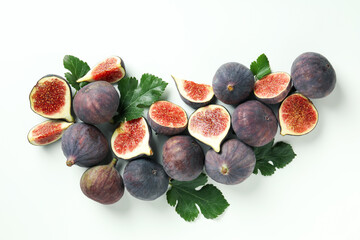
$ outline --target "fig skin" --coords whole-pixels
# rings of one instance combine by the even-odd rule
[[[230,185],[238,184],[242,182],[252,174],[255,166],[256,160],[255,155],[251,147],[248,146],[236,139],[230,139],[223,144],[221,148],[221,152],[217,153],[213,150],[210,149],[206,154],[205,159],[205,170],[209,177],[218,182],[223,184]]]
[[[104,135],[99,129],[94,126],[84,123],[75,123],[68,128],[64,133],[62,137],[62,148],[63,152],[67,159],[66,165],[71,166],[75,164],[82,167],[90,167],[98,164],[105,159],[109,151],[109,145],[107,140]]]
[[[29,142],[33,145],[38,146],[44,146],[55,142],[59,140],[62,136],[64,132],[67,128],[73,124],[74,123],[58,120],[47,120],[33,127],[29,132],[27,137]]]
[[[119,103],[119,95],[115,88],[110,83],[103,81],[96,81],[98,82],[93,82],[80,89],[77,93],[74,98],[74,110],[79,119],[86,123],[92,124],[94,125],[109,122],[115,114],[117,110]]]
[[[334,69],[330,63],[325,57],[320,54],[312,52],[306,52],[297,57],[294,61],[291,68],[291,74],[293,81],[294,86],[298,92],[309,98],[321,98],[325,97],[331,93],[335,87],[336,81],[336,74]]]
[[[113,159],[111,163],[107,165],[98,166],[90,168],[84,172],[81,178],[80,183],[80,187],[83,193],[89,198],[102,204],[112,204],[120,200],[124,193],[124,187],[123,180],[121,176],[114,166],[115,166],[117,160]]]
[[[251,100],[245,102],[241,104],[234,110],[232,118],[232,123],[233,129],[237,136],[239,140],[251,146],[258,147],[262,146],[268,143],[273,139],[276,134],[278,127],[278,125],[276,117],[272,110],[264,104],[256,100]]]
[[[69,122],[74,122],[75,120],[72,114],[72,94],[70,86],[66,80],[62,77],[54,74],[48,74],[39,79],[37,83],[32,89],[29,95],[30,107],[32,111],[41,116],[49,119],[53,119],[55,120],[59,119],[63,119]],[[39,87],[40,86],[45,82],[52,80],[52,81],[55,79],[63,83],[65,87],[64,100],[63,98],[64,104],[57,112],[53,113],[46,113],[42,110],[36,110],[35,104],[36,100],[33,99],[35,94],[36,94]],[[46,104],[48,102],[56,101],[56,99],[45,99]],[[52,105],[51,106],[47,106],[53,108],[56,106]],[[49,91],[54,92],[54,88]],[[44,96],[44,97],[48,98],[50,96]],[[56,103],[51,103],[54,104]]]
[[[182,79],[180,79],[173,76],[170,77],[172,77],[174,81],[180,96],[184,103],[185,103],[189,106],[195,109],[206,106],[215,101],[216,98],[215,97],[214,92],[211,86],[210,85],[208,86],[209,90],[209,92],[205,99],[206,100],[199,101],[195,101],[197,100],[190,99],[183,95],[185,90],[184,89],[182,81],[185,81]],[[193,83],[197,84],[198,83],[193,82]]]
[[[127,190],[132,196],[141,200],[150,201],[154,200],[163,195],[167,191],[169,182],[169,178],[161,165],[155,162],[143,159],[140,159],[129,162],[125,167],[123,175],[124,183]]]
[[[163,147],[162,157],[163,159],[163,166],[166,173],[172,178],[179,181],[190,181],[196,179],[201,173],[203,169],[205,156],[201,147],[193,138],[189,136],[180,135],[169,138],[165,143]]]
[[[122,122],[117,128],[114,132],[111,139],[111,147],[113,152],[116,156],[117,157],[124,160],[132,160],[138,158],[147,156],[151,156],[153,155],[153,151],[150,145],[150,144],[152,137],[152,132],[145,118],[141,116],[141,119],[146,125],[145,135],[141,142],[134,148],[136,149],[131,152],[133,153],[126,153],[126,155],[117,152],[115,147],[116,143],[115,142],[117,137],[124,127],[124,125],[128,122]],[[128,135],[127,137],[131,137],[131,142],[135,140],[135,138],[132,138],[133,134],[139,133],[135,131],[132,135]],[[141,150],[143,151],[138,151],[139,148],[143,149]],[[137,149],[137,153],[135,155],[133,152],[136,152]],[[135,121],[138,119],[133,119],[135,120],[131,120],[131,121]]]
[[[177,105],[171,102],[167,101],[157,101],[151,105],[147,114],[147,120],[152,129],[158,134],[166,135],[167,136],[171,136],[179,134],[183,132],[187,127],[188,123],[188,119],[187,114],[184,109]],[[155,105],[162,102],[167,103],[172,107],[177,108],[183,112],[186,121],[182,126],[178,127],[161,125],[160,123],[157,123],[155,119],[151,116],[151,112],[154,107],[156,107]]]
[[[235,62],[230,62],[222,65],[219,68],[216,72],[213,78],[212,85],[215,96],[221,101],[227,104],[237,105],[241,102],[248,98],[254,87],[254,76],[250,69],[243,65],[239,63]]]
[[[266,104],[276,104],[282,102],[289,93],[292,88],[292,80],[290,75],[284,72],[275,72],[277,73],[273,73],[266,76],[264,77],[268,77],[269,75],[282,74],[286,74],[288,77],[290,79],[288,84],[284,90],[280,92],[277,96],[270,98],[263,98],[258,96],[255,91],[256,87],[256,82],[255,83],[254,94],[257,100],[258,100]],[[258,80],[257,81],[261,81],[262,79]]]

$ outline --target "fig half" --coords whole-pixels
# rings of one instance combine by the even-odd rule
[[[292,81],[290,75],[284,72],[277,72],[268,75],[256,81],[254,87],[254,93],[256,98],[263,103],[272,104],[280,103],[288,94],[290,92],[292,85]]]
[[[303,135],[312,131],[315,127],[318,121],[318,114],[317,110],[313,104],[308,98],[303,95],[299,93],[294,93],[285,99],[280,106],[279,111],[279,119],[281,131],[280,132],[281,135]]]
[[[151,132],[147,123],[145,119],[143,117],[129,121],[122,122],[113,134],[111,140],[111,144],[112,150],[116,156],[122,159],[127,160],[133,159],[144,155],[149,156],[154,155],[150,145]]]
[[[227,135],[229,131],[231,123],[231,118],[229,112],[222,106],[213,104],[198,109],[190,116],[189,120],[188,131],[193,137],[206,144],[213,148],[216,152],[220,152],[220,145]]]
[[[196,109],[207,105],[214,99],[214,92],[212,88],[212,86],[205,84],[199,84],[192,81],[190,81],[178,78],[177,78],[173,76],[172,77],[176,84],[177,88],[182,100],[188,105],[191,107]]]
[[[41,146],[50,144],[60,139],[62,136],[64,132],[69,126],[73,124],[65,121],[57,120],[47,120],[33,127],[29,132],[27,137],[29,142],[34,145]]]
[[[178,134],[182,132],[186,129],[188,122],[187,114],[184,109],[177,105],[173,103],[166,101],[157,101],[150,106],[148,113],[148,121],[151,127],[156,133],[170,136],[173,135]]]
[[[108,58],[99,63],[89,71],[86,75],[76,81],[79,82],[84,82],[105,81],[111,83],[115,83],[123,79],[126,73],[125,66],[123,61],[120,57],[116,56],[112,56]]]
[[[31,109],[36,113],[46,118],[51,119],[64,119],[69,122],[74,122],[74,118],[71,113],[71,108],[72,96],[70,87],[65,79],[59,76],[55,75],[46,75],[40,79],[31,91],[29,96]]]

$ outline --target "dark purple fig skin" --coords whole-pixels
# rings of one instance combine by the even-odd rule
[[[120,200],[124,193],[124,187],[123,180],[118,171],[113,166],[117,163],[115,158],[111,163],[107,165],[93,167],[84,172],[81,178],[80,182],[80,186],[83,193],[88,197],[93,200],[103,204],[112,204]]]
[[[228,104],[236,105],[248,98],[250,94],[253,90],[254,84],[254,76],[250,70],[245,66],[239,63],[233,62],[222,64],[216,72],[213,78],[212,85],[214,92],[215,96],[221,101]]]
[[[195,109],[199,109],[198,108],[206,106],[216,101],[215,94],[209,101],[201,102],[193,102],[185,98],[180,94],[179,94],[184,103],[185,103],[189,106]]]
[[[211,149],[206,153],[205,160],[205,170],[209,177],[218,182],[224,184],[231,185],[238,184],[242,182],[251,175],[254,169],[256,161],[255,155],[251,147],[248,146],[236,139],[232,139],[227,141],[222,145],[220,154],[215,152],[215,151]]]
[[[268,143],[273,139],[276,134],[278,127],[278,125],[276,117],[272,110],[264,104],[256,100],[251,100],[241,104],[234,110],[232,118],[232,123],[233,129],[239,139],[240,140],[248,145],[257,147],[262,146]]]
[[[187,124],[182,127],[169,127],[161,125],[154,121],[150,116],[150,113],[151,105],[147,114],[147,119],[148,123],[154,131],[158,134],[166,135],[167,136],[171,136],[176,135],[181,133],[187,128]],[[183,111],[185,112],[186,118],[188,118],[187,115],[187,114],[184,109]],[[174,105],[176,105],[175,103]]]
[[[79,119],[86,123],[93,124],[93,125],[102,123],[109,122],[115,114],[117,110],[119,103],[119,95],[115,88],[110,83],[103,81],[96,81],[98,82],[93,82],[80,89],[75,96],[73,104],[75,114],[77,115]]]
[[[167,191],[169,182],[169,178],[161,165],[155,162],[149,161],[150,160],[138,159],[140,160],[135,160],[128,163],[124,170],[123,179],[124,177],[124,183],[127,190],[130,194],[136,198],[143,200],[149,201],[154,200],[163,195]]]
[[[296,90],[304,95],[309,98],[322,98],[328,95],[332,92],[335,87],[336,81],[336,74],[334,69],[328,60],[323,56],[317,53],[311,52],[306,52],[297,57],[294,61],[291,68],[291,74],[293,81],[294,86]]]
[[[75,164],[82,167],[90,167],[99,164],[107,155],[109,151],[109,145],[107,140],[101,131],[94,126],[88,124],[82,123],[75,123],[68,128],[64,133],[62,137],[62,148],[64,155],[68,158],[66,163],[69,167]]]
[[[172,178],[179,181],[189,181],[193,180],[198,177],[201,173],[204,165],[204,160],[205,156],[201,147],[192,137],[188,136],[175,136],[168,139],[165,143],[163,147],[163,151],[162,155],[163,159],[163,166],[166,173]]]

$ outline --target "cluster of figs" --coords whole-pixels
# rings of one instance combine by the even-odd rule
[[[319,53],[307,52],[296,58],[291,69],[291,75],[284,72],[274,72],[258,80],[246,66],[236,62],[231,62],[221,65],[215,74],[211,85],[197,83],[172,76],[182,100],[196,110],[189,117],[183,108],[171,102],[162,100],[154,102],[148,110],[147,116],[120,123],[116,128],[109,142],[107,138],[95,125],[111,122],[119,106],[119,93],[112,84],[122,80],[126,73],[124,63],[120,57],[109,57],[92,68],[80,81],[91,82],[79,90],[73,98],[70,87],[65,79],[56,75],[48,75],[40,79],[31,91],[30,102],[33,111],[50,120],[44,122],[34,127],[28,134],[29,142],[35,145],[46,145],[62,138],[62,148],[68,166],[76,165],[88,168],[81,177],[80,186],[84,194],[94,200],[104,204],[114,203],[122,197],[125,189],[134,197],[144,200],[155,200],[167,191],[170,179],[181,181],[191,181],[198,177],[204,169],[208,176],[217,182],[231,185],[240,183],[250,176],[254,169],[256,160],[253,148],[262,146],[270,142],[276,134],[279,124],[281,135],[303,135],[314,129],[318,120],[318,112],[309,98],[321,98],[326,96],[334,89],[336,80],[335,72],[329,61]],[[162,148],[162,160],[160,164],[150,158],[154,154],[150,143],[152,136],[152,131],[169,137]],[[118,158],[128,161],[122,177],[114,166]],[[236,107],[232,116],[224,106],[215,103],[215,99]],[[115,157],[110,164],[102,165],[111,150]],[[211,147],[205,154],[197,140]],[[236,136],[229,137],[231,126]],[[80,121],[75,123],[74,113]]]

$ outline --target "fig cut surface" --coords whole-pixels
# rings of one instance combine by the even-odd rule
[[[99,63],[94,67],[83,77],[77,80],[77,82],[84,82],[105,81],[111,83],[115,83],[123,79],[126,73],[125,66],[123,61],[120,57],[116,56],[112,56],[107,58]]]
[[[184,109],[177,105],[171,102],[165,101],[157,101],[150,106],[148,113],[148,120],[149,124],[154,131],[159,134],[167,135],[169,136],[181,133],[186,129],[188,122],[187,114]]]
[[[43,117],[50,119],[64,119],[69,122],[74,122],[74,118],[71,113],[71,103],[72,101],[71,90],[66,80],[59,76],[55,75],[46,75],[40,79],[30,92],[29,101],[30,99],[30,106],[33,111]]]
[[[314,129],[318,121],[318,114],[317,110],[313,104],[308,98],[298,92],[287,97],[282,103],[279,109],[279,119],[281,131],[280,132],[281,135],[303,135],[308,133]]]
[[[30,143],[37,146],[41,146],[50,144],[60,139],[62,136],[64,132],[69,126],[73,124],[65,121],[57,120],[47,120],[35,126],[29,131],[28,135],[28,139]]]
[[[257,99],[262,102],[269,104],[274,104],[279,103],[287,96],[291,89],[292,83],[290,75],[284,72],[275,72],[277,73],[272,73],[255,82],[254,89],[254,93]]]
[[[117,157],[122,159],[127,160],[133,159],[144,155],[149,156],[154,155],[150,145],[151,132],[147,123],[145,119],[143,117],[129,121],[122,122],[112,135],[111,142],[111,147],[114,153]]]
[[[229,131],[231,124],[231,118],[229,113],[223,106],[219,105],[212,104],[198,109],[190,116],[189,120],[189,124],[188,128],[190,135],[213,148],[216,152],[220,152],[220,145],[227,135]]]
[[[212,86],[205,84],[201,84],[197,83],[188,80],[177,78],[173,76],[172,77],[176,84],[177,88],[178,91],[182,99],[186,104],[195,109],[201,107],[208,105],[214,98],[214,92]]]

